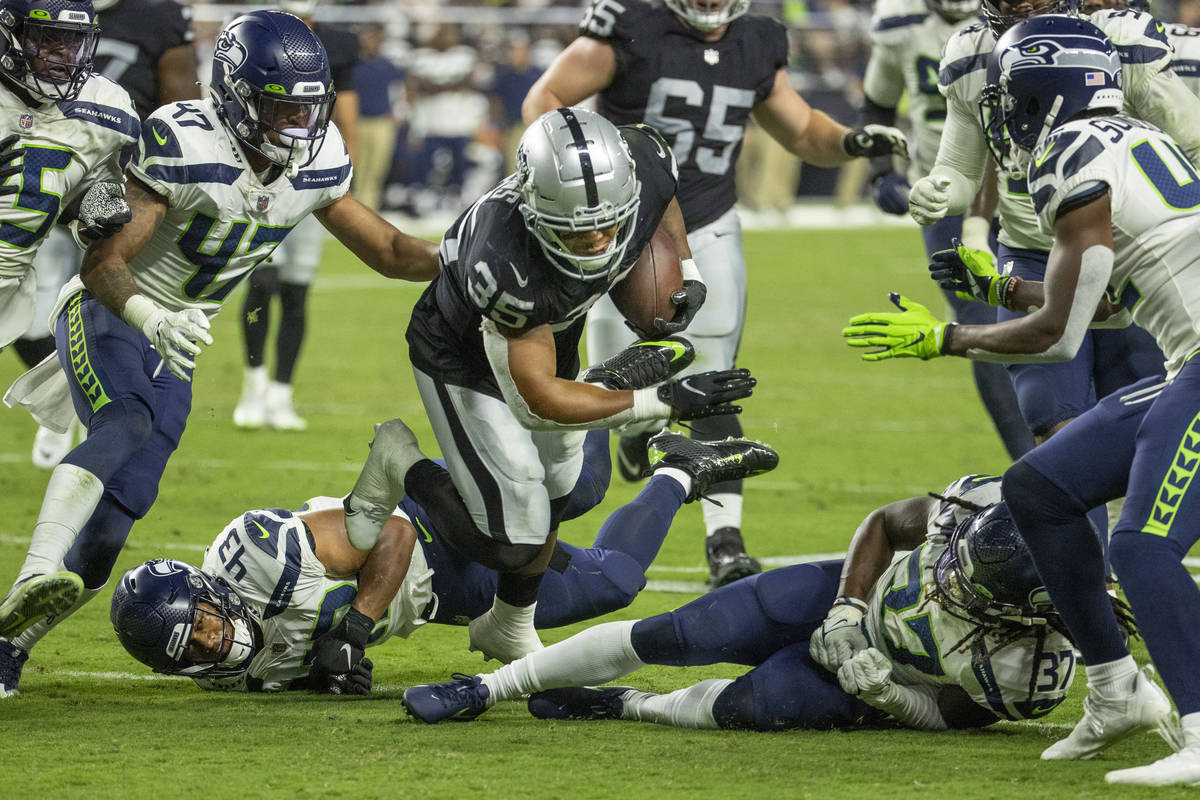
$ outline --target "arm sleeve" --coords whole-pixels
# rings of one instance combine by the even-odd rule
[[[877,44],[871,52],[863,82],[863,88],[866,98],[876,105],[894,109],[898,104],[905,88],[903,68],[896,49]]]
[[[951,182],[948,215],[965,213],[981,185],[987,161],[987,148],[978,121],[951,95],[947,103],[947,116],[934,167],[929,174],[949,178]]]
[[[860,695],[861,699],[870,705],[891,715],[903,725],[920,730],[945,730],[948,726],[939,708],[938,697],[941,687],[929,686],[904,686],[892,681],[884,691],[877,695]]]
[[[1200,99],[1189,90],[1182,80],[1173,71],[1165,70],[1152,71],[1153,65],[1123,65],[1127,83],[1126,96],[1127,102],[1135,116],[1154,125],[1170,135],[1183,149],[1194,164],[1200,164]]]

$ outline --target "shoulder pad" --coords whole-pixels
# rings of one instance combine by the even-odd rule
[[[75,100],[59,102],[58,107],[66,117],[85,120],[134,140],[138,137],[139,120],[128,92],[124,88],[102,75],[91,74]]]
[[[965,76],[976,71],[986,69],[987,59],[995,43],[994,38],[989,30],[981,24],[973,24],[953,34],[945,45],[939,69],[939,87],[944,91]]]
[[[1150,15],[1131,9],[1105,9],[1092,14],[1088,20],[1102,30],[1119,50],[1127,46],[1135,45],[1168,47],[1165,25]],[[1126,60],[1126,55],[1121,53],[1122,60]]]
[[[639,123],[631,125],[620,126],[619,131],[629,146],[636,162],[639,162],[639,154],[643,159],[652,151],[654,159],[666,163],[671,174],[678,180],[678,169],[675,157],[670,146],[656,128],[644,123]]]
[[[592,0],[587,9],[579,25],[579,35],[604,40],[621,40],[628,41],[651,33],[646,28],[652,17],[652,6],[643,0]]]
[[[1047,138],[1032,154],[1029,177],[1030,194],[1036,211],[1040,216],[1053,199],[1057,190],[1090,165],[1105,152],[1106,145],[1096,129],[1089,124],[1090,120],[1079,120],[1064,125]]]

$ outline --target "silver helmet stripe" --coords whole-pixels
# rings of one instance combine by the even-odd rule
[[[558,110],[573,138],[573,142],[579,156],[584,182],[588,206],[591,208],[599,205],[599,195],[595,178],[595,173],[587,146],[587,141],[580,124],[572,109],[564,107]]]

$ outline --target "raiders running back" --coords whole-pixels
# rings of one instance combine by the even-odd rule
[[[587,310],[629,271],[651,238],[676,190],[676,172],[670,149],[656,132],[644,126],[625,126],[620,129],[634,160],[641,198],[635,230],[621,262],[608,279],[585,281],[569,277],[550,263],[521,217],[516,176],[510,176],[472,205],[445,233],[440,250],[442,270],[415,305],[407,334],[412,362],[418,369],[441,380],[502,399],[486,356],[479,328],[482,317],[508,328],[524,331],[547,323],[553,327],[557,353],[557,376],[574,380],[579,370],[577,350]]]
[[[256,615],[263,632],[263,647],[251,662],[248,671],[230,678],[195,680],[203,689],[237,691],[280,691],[309,672],[311,643],[337,624],[358,593],[356,575],[330,576],[314,551],[313,541],[298,513],[342,507],[340,498],[318,497],[307,501],[298,512],[271,509],[249,511],[230,522],[206,551],[201,571],[224,580]],[[422,616],[432,596],[432,570],[428,569],[422,549],[416,546],[405,580],[369,638],[368,646],[379,644],[395,635],[406,637],[426,621]],[[408,519],[398,508],[393,515]]]
[[[927,542],[897,559],[876,582],[868,599],[869,610],[865,620],[870,641],[892,661],[892,678],[899,684],[911,686],[960,686],[978,705],[1002,719],[1030,719],[1044,716],[1065,699],[1074,673],[1075,660],[1071,643],[1060,633],[1048,627],[1042,640],[1034,629],[1026,636],[996,648],[1008,635],[991,628],[984,636],[975,636],[980,626],[955,615],[931,596],[936,586],[934,568],[957,524],[973,513],[961,506],[942,500],[929,513]],[[985,506],[1001,501],[1001,478],[994,476],[970,475],[953,482],[942,494]],[[1031,658],[1030,645],[1037,648]]]
[[[649,4],[640,0],[594,0],[580,24],[580,34],[610,44],[617,59],[613,82],[599,94],[599,113],[618,124],[645,122],[664,135],[674,150],[680,171],[678,198],[687,228],[690,232],[717,219],[735,204],[734,170],[751,108],[766,98],[774,85],[776,72],[787,64],[788,46],[784,26],[769,17],[746,14],[733,20],[724,36],[717,42],[703,42],[699,33],[683,23],[659,0]]]
[[[1146,14],[1130,9],[1098,11],[1087,18],[1113,42],[1121,59],[1126,112],[1172,132],[1192,157],[1200,156],[1200,120],[1175,119],[1175,108],[1159,99],[1158,76],[1171,68],[1172,51],[1161,22]],[[947,43],[939,72],[939,88],[948,100],[951,114],[957,113],[975,120],[970,133],[981,156],[985,151],[978,105],[985,79],[987,58],[997,41],[985,24],[973,24],[958,33]],[[1053,239],[1039,230],[1037,216],[1030,202],[1026,175],[998,168],[999,214],[1002,225],[1000,242],[1014,248],[1050,251]]]
[[[292,178],[282,173],[266,184],[245,162],[240,147],[219,119],[211,100],[171,103],[156,110],[142,126],[137,156],[129,168],[130,174],[167,200],[169,207],[153,238],[128,265],[142,293],[168,309],[198,308],[211,318],[241,281],[283,240],[292,227],[314,210],[329,205],[349,191],[352,169],[341,137],[332,123],[317,158]],[[78,276],[66,284],[59,297],[59,306],[84,288]]]

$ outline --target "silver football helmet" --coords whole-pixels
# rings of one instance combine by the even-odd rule
[[[597,113],[577,108],[560,108],[544,114],[523,133],[516,154],[516,178],[520,196],[519,208],[526,226],[550,262],[564,274],[584,281],[613,277],[620,264],[634,232],[640,201],[640,184],[629,148],[615,126]],[[606,228],[618,227],[606,250],[593,254],[576,254],[563,242],[563,235]]]
[[[949,21],[961,21],[980,14],[981,6],[981,0],[926,0],[926,6]]]
[[[750,5],[750,0],[664,0],[667,7],[686,21],[688,25],[701,32],[710,32],[730,22],[746,13]]]

